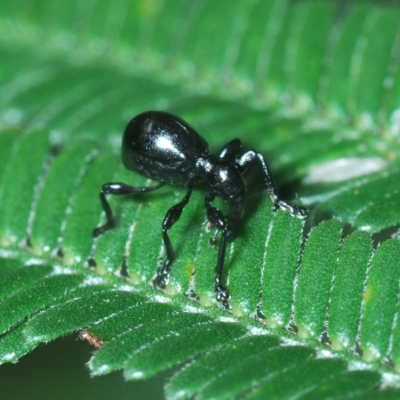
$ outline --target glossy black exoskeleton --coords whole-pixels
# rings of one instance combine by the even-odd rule
[[[124,195],[148,192],[159,188],[166,184],[186,186],[187,191],[183,199],[168,210],[162,224],[162,235],[166,250],[167,258],[152,281],[154,286],[163,289],[167,285],[172,262],[174,258],[174,251],[167,232],[179,218],[192,193],[192,188],[196,186],[203,187],[205,194],[205,206],[208,219],[221,233],[221,238],[216,267],[215,288],[216,300],[227,307],[229,294],[221,279],[224,262],[227,242],[233,238],[237,229],[245,199],[246,187],[244,175],[256,161],[261,165],[265,187],[273,204],[299,218],[306,218],[306,209],[300,206],[291,205],[280,198],[268,167],[263,156],[254,150],[245,151],[240,140],[234,139],[226,145],[218,156],[209,153],[207,142],[189,125],[177,116],[165,112],[149,111],[137,116],[130,121],[125,130],[122,143],[122,160],[125,168],[139,173],[153,180],[158,180],[159,184],[149,187],[135,187],[119,182],[107,183],[103,185],[99,195],[108,222],[94,230],[95,237],[114,227],[115,221],[111,208],[106,198],[106,194]],[[216,196],[221,198],[226,205],[228,216],[224,216],[220,210],[210,204]]]

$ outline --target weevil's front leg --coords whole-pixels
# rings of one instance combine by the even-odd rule
[[[210,199],[206,198],[205,202],[207,214],[208,218],[213,225],[221,232],[221,242],[219,247],[217,263],[216,267],[215,284],[215,292],[216,300],[226,308],[229,308],[229,293],[227,289],[222,282],[222,275],[225,258],[226,251],[227,237],[228,232],[226,223],[222,212],[217,208],[213,207],[210,203]]]
[[[240,156],[236,161],[236,165],[243,170],[247,169],[249,164],[257,159],[261,165],[264,179],[264,183],[269,195],[272,202],[279,207],[284,210],[288,212],[292,215],[300,219],[306,218],[307,214],[307,209],[302,206],[291,204],[287,202],[280,198],[279,194],[267,164],[262,154],[254,151],[250,150]]]
[[[163,264],[163,266],[157,271],[156,276],[152,281],[153,285],[159,288],[164,289],[168,283],[171,266],[175,256],[171,241],[168,235],[168,231],[179,219],[184,208],[189,201],[190,197],[192,193],[192,187],[189,187],[187,192],[183,199],[178,203],[170,208],[167,213],[162,224],[162,235],[167,254],[167,258]]]
[[[109,203],[106,197],[107,194],[120,195],[139,194],[155,190],[161,187],[166,183],[160,182],[158,185],[150,187],[135,187],[119,182],[113,182],[104,184],[99,194],[101,203],[104,211],[106,215],[107,222],[103,225],[94,229],[93,232],[93,236],[96,237],[110,229],[114,228],[116,224],[114,215],[113,214]]]

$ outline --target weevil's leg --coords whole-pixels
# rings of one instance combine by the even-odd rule
[[[273,203],[282,209],[289,212],[292,215],[300,219],[306,218],[307,214],[307,209],[304,207],[288,203],[281,199],[267,164],[262,154],[254,151],[250,150],[240,156],[236,161],[236,165],[242,170],[246,170],[250,163],[257,159],[260,163],[263,171],[264,178],[264,182],[271,200]]]
[[[166,183],[161,182],[157,185],[149,187],[135,187],[119,182],[113,182],[104,184],[99,194],[101,203],[104,211],[106,215],[107,222],[103,225],[94,229],[93,232],[93,236],[96,237],[110,229],[115,228],[115,219],[108,201],[106,195],[110,194],[117,195],[121,195],[138,194],[147,192],[155,190],[163,186]]]
[[[215,283],[215,290],[216,300],[223,305],[228,308],[229,293],[227,289],[222,282],[222,275],[225,258],[226,251],[227,237],[227,225],[224,217],[220,209],[214,207],[210,205],[210,200],[206,198],[205,203],[207,215],[212,224],[214,224],[221,233],[221,240],[219,248],[218,255],[216,270]]]
[[[219,156],[220,159],[224,159],[225,160],[234,162],[236,158],[239,154],[243,152],[243,146],[240,140],[238,139],[233,139],[233,140],[227,143],[222,150]]]
[[[172,244],[168,235],[168,231],[179,219],[184,208],[189,201],[190,197],[192,193],[192,187],[189,187],[187,192],[183,199],[178,203],[170,208],[167,213],[162,224],[162,235],[167,254],[167,258],[163,264],[163,265],[157,272],[157,274],[152,283],[157,287],[164,289],[168,283],[169,275],[173,259],[175,258],[174,250],[173,249]]]

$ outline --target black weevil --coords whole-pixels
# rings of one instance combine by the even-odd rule
[[[152,285],[162,289],[167,285],[172,262],[174,258],[174,251],[167,232],[179,219],[183,209],[190,199],[193,187],[203,187],[205,194],[205,206],[208,219],[221,233],[221,239],[216,266],[215,291],[217,301],[228,308],[229,294],[221,279],[224,262],[227,242],[233,238],[237,230],[246,194],[246,184],[244,175],[257,160],[260,164],[263,172],[264,184],[272,202],[277,206],[294,216],[302,219],[306,217],[307,212],[304,207],[290,204],[280,198],[266,162],[262,154],[252,150],[245,151],[239,139],[231,140],[222,150],[219,157],[209,153],[208,144],[192,127],[180,118],[167,112],[149,111],[138,115],[131,120],[125,129],[122,142],[122,160],[125,167],[151,179],[159,181],[157,185],[149,187],[135,187],[119,182],[105,183],[100,192],[101,203],[106,215],[107,222],[94,230],[93,235],[97,236],[114,227],[115,221],[111,208],[106,198],[106,194],[122,195],[143,193],[155,190],[166,184],[186,186],[187,191],[183,199],[168,210],[162,224],[162,236],[168,257],[157,271]],[[221,210],[211,205],[215,197],[221,198],[226,206],[228,214],[225,218]]]

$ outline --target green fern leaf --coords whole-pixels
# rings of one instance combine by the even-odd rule
[[[0,1],[0,96],[0,291],[0,363],[15,362],[39,345],[74,332],[97,348],[88,364],[92,375],[104,375],[120,369],[127,380],[142,380],[174,367],[165,389],[166,398],[335,398],[399,398],[400,342],[398,314],[400,260],[398,194],[398,103],[400,91],[398,45],[399,11],[394,5],[375,2],[277,1],[186,1],[86,2]],[[147,109],[162,109],[181,115],[205,137],[216,152],[234,136],[265,154],[284,197],[306,204],[311,211],[306,223],[274,209],[269,199],[256,186],[249,193],[237,239],[228,246],[224,277],[230,289],[232,312],[220,309],[214,301],[213,282],[218,247],[210,247],[211,230],[206,218],[202,190],[195,191],[178,224],[170,232],[176,254],[169,285],[163,293],[148,285],[164,256],[160,225],[168,208],[184,196],[182,187],[163,187],[159,191],[127,199],[110,198],[119,226],[94,240],[92,230],[104,221],[97,193],[104,182],[121,181],[137,186],[152,185],[151,181],[123,169],[119,157],[121,133],[129,118]]]

